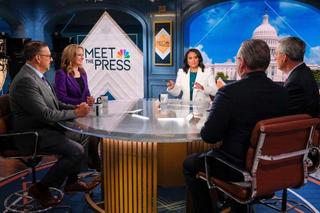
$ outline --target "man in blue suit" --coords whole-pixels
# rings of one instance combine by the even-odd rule
[[[208,151],[210,171],[211,175],[225,180],[236,181],[242,180],[242,176],[233,171],[228,170],[226,166],[218,164],[214,157],[221,158],[241,168],[245,166],[245,158],[252,130],[257,122],[264,119],[285,115],[287,112],[287,102],[288,96],[286,90],[273,82],[266,76],[265,72],[270,62],[270,50],[267,44],[261,40],[248,40],[243,42],[238,52],[236,61],[237,65],[237,71],[242,80],[231,83],[219,89],[215,98],[208,118],[201,131],[201,136],[204,141],[208,143],[215,143],[222,141],[222,147]],[[197,153],[188,157],[184,162],[184,174],[187,186],[192,198],[194,211],[200,213],[213,212],[212,203],[210,197],[208,188],[205,182],[200,180],[196,176],[199,171],[205,171],[204,166],[204,153]]]
[[[276,50],[276,61],[279,69],[289,76],[288,77],[283,86],[288,90],[289,98],[289,114],[294,114],[305,113],[309,114],[314,117],[318,117],[319,99],[319,91],[318,87],[311,70],[303,61],[305,52],[305,43],[300,39],[296,37],[287,37],[280,40],[278,46]]]

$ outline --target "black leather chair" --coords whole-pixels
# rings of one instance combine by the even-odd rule
[[[36,183],[36,168],[39,164],[45,154],[38,153],[37,150],[38,135],[37,132],[32,132],[10,133],[10,113],[9,95],[2,95],[0,98],[0,153],[3,158],[17,159],[22,162],[25,166],[31,170],[32,179],[32,183]],[[37,202],[28,194],[28,186],[27,188],[13,193],[6,198],[4,202],[4,206],[7,212],[43,212],[52,209],[51,207],[44,208]],[[18,150],[14,148],[12,141],[13,137],[17,140],[26,140],[26,136],[34,142],[34,148],[32,153],[22,153]],[[50,192],[62,201],[64,194],[61,190],[54,188],[50,188]],[[59,206],[65,208],[71,208],[66,206]]]

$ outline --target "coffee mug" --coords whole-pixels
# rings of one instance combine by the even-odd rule
[[[100,96],[102,100],[102,103],[108,103],[108,96]]]
[[[97,116],[99,116],[103,114],[103,104],[101,103],[95,103],[94,105],[93,103],[93,108],[96,115]]]

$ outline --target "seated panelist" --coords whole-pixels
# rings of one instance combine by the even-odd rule
[[[80,167],[84,154],[84,149],[80,144],[66,137],[56,122],[85,116],[89,113],[90,109],[86,103],[82,103],[76,106],[63,103],[58,100],[50,84],[45,78],[44,74],[49,68],[52,60],[50,51],[46,43],[39,41],[31,41],[26,44],[24,50],[24,55],[26,62],[13,80],[9,91],[10,103],[12,114],[12,127],[15,132],[37,131],[38,135],[38,143],[37,151],[59,156],[59,160],[53,165],[41,180],[30,187],[29,192],[43,207],[47,207],[57,205],[60,201],[50,193],[49,187],[60,187],[66,179],[64,190],[68,193],[79,191],[87,191],[92,189],[96,186],[82,181],[78,180],[78,175],[80,171]],[[27,139],[24,140],[14,140],[15,145],[21,152],[28,153],[33,153],[35,144]]]
[[[92,106],[94,102],[94,98],[90,94],[88,86],[87,76],[85,71],[82,66],[83,66],[84,54],[84,49],[80,45],[74,44],[69,44],[63,51],[61,61],[61,70],[56,71],[55,78],[55,90],[58,98],[62,103],[77,105],[86,102],[90,106]],[[69,133],[69,137],[74,139],[81,143],[85,143],[88,139],[88,156],[89,154],[88,165],[89,167],[100,171],[100,159],[98,153],[98,146],[99,138],[93,136],[76,138],[74,134]]]
[[[76,105],[85,102],[90,106],[92,106],[94,102],[94,98],[90,94],[88,86],[87,76],[85,71],[83,68],[84,52],[83,48],[79,45],[75,44],[69,44],[63,51],[61,61],[61,69],[56,71],[55,78],[55,89],[57,96],[59,100],[65,103]]]
[[[186,53],[184,59],[184,64],[183,68],[178,70],[176,81],[175,84],[171,79],[167,83],[167,92],[174,96],[179,96],[182,92],[182,101],[208,102],[212,101],[211,100],[210,95],[213,96],[216,94],[217,90],[215,84],[215,80],[213,76],[212,70],[205,67],[203,63],[203,59],[199,50],[195,49],[189,49]]]
[[[185,178],[187,187],[191,194],[194,212],[201,213],[210,213],[215,211],[212,208],[212,200],[206,182],[196,178],[199,171],[205,172],[204,157],[208,157],[208,161],[210,175],[228,181],[242,181],[243,177],[238,172],[228,169],[229,167],[219,163],[215,158],[220,158],[240,168],[244,167],[251,134],[254,127],[257,122],[264,119],[281,116],[287,114],[288,96],[287,91],[281,86],[276,84],[268,78],[265,72],[269,65],[270,61],[270,50],[266,42],[261,40],[252,39],[243,42],[238,52],[236,61],[237,71],[242,80],[228,84],[219,89],[212,104],[211,110],[207,120],[201,130],[201,137],[205,142],[214,144],[222,141],[222,145],[218,148],[205,153],[196,153],[191,155],[185,160],[183,165]],[[238,206],[235,212],[242,212],[244,206]]]
[[[281,39],[276,50],[276,56],[275,56],[278,68],[288,76],[286,81],[284,82],[284,86],[287,90],[289,94],[289,106],[288,108],[289,114],[293,114],[306,113],[314,117],[319,117],[319,89],[311,70],[304,62],[305,47],[306,45],[304,41],[297,37],[287,37]]]

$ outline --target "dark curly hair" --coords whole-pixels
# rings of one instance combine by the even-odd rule
[[[199,60],[199,66],[201,69],[203,73],[205,67],[203,63],[203,59],[201,54],[199,50],[194,48],[192,48],[188,50],[185,54],[184,59],[183,70],[186,74],[187,73],[190,66],[188,64],[188,54],[191,52],[195,53],[197,56]]]

